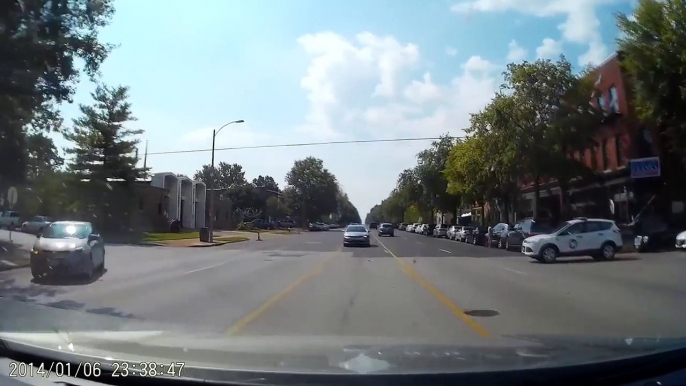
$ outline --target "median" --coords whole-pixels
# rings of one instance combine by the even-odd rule
[[[226,235],[222,233],[214,233],[214,242],[201,242],[199,239],[199,231],[183,231],[178,233],[147,233],[143,239],[141,244],[146,245],[150,245],[174,247],[205,247],[218,246],[233,243],[247,241],[251,238],[243,235]]]

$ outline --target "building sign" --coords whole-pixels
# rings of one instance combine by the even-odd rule
[[[659,177],[661,174],[659,157],[650,157],[648,158],[634,159],[630,161],[631,172],[631,176],[633,179],[651,177]]]

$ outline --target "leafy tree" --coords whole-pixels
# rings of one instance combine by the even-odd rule
[[[357,209],[350,201],[346,193],[340,191],[337,199],[338,203],[338,218],[337,220],[339,224],[360,223],[361,219],[359,213]]]
[[[52,139],[42,133],[29,134],[26,138],[27,169],[29,178],[33,179],[49,171],[55,171],[63,165],[64,159],[60,157]]]
[[[252,184],[244,184],[240,185],[236,185],[228,188],[224,194],[229,200],[230,198],[233,207],[239,209],[253,208],[263,211],[266,199]]]
[[[443,172],[446,166],[450,151],[457,141],[448,135],[442,135],[440,140],[432,142],[431,146],[417,155],[418,163],[415,169],[420,181],[427,200],[431,206],[433,219],[433,209],[436,208],[444,212],[452,212],[455,218],[458,216],[461,199],[459,196],[448,192],[447,187],[448,183]]]
[[[538,203],[540,199],[540,185],[543,179],[564,179],[583,170],[583,165],[568,155],[574,151],[584,150],[593,145],[593,133],[602,119],[602,112],[592,106],[589,99],[593,91],[593,84],[589,82],[586,70],[579,75],[572,72],[571,64],[562,55],[557,62],[546,60],[538,60],[532,63],[509,64],[504,74],[505,82],[503,86],[502,100],[494,106],[496,118],[501,125],[492,128],[496,130],[505,130],[510,141],[514,141],[516,152],[506,156],[516,160],[527,178],[534,182],[534,216],[538,216]]]
[[[109,23],[114,11],[110,0],[92,1],[88,0],[31,1],[7,0],[0,7],[0,89],[0,180],[5,179],[20,181],[26,176],[26,130],[29,125],[42,128],[40,121],[49,120],[57,115],[52,105],[70,101],[80,74],[77,59],[83,59],[85,73],[92,78],[97,74],[98,69],[112,47],[98,42],[98,30]]]
[[[663,177],[680,197],[683,193],[683,167],[686,163],[686,91],[686,71],[686,3],[682,0],[640,0],[631,17],[624,14],[617,15],[618,26],[623,35],[618,41],[622,66],[628,75],[626,85],[633,88],[632,105],[641,121],[648,127],[656,128],[668,152],[661,157]]]
[[[271,217],[273,220],[278,219],[284,218],[288,213],[288,209],[284,203],[276,196],[270,196],[265,203],[265,211],[266,215]]]
[[[286,176],[285,181],[292,190],[293,198],[295,201],[301,203],[300,208],[302,214],[301,221],[305,222],[308,218],[319,218],[320,216],[332,213],[337,210],[337,197],[339,189],[335,176],[325,169],[322,160],[312,157],[308,157],[302,160],[296,160],[293,166]]]
[[[267,175],[265,176],[260,175],[256,178],[254,178],[252,184],[257,187],[263,187],[267,189],[275,192],[279,192],[279,187],[278,185],[273,178],[273,177]]]
[[[221,161],[219,164],[215,166],[216,178],[214,189],[229,189],[241,186],[246,185],[247,181],[242,166],[238,164],[229,164]],[[208,165],[203,165],[201,170],[196,171],[193,178],[196,180],[203,181],[209,188],[211,185],[212,170],[211,165],[207,164]]]

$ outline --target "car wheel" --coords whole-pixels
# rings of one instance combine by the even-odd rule
[[[552,246],[547,246],[543,248],[544,249],[540,252],[541,260],[538,260],[544,263],[551,263],[555,262],[557,257],[558,253],[556,248]]]
[[[102,261],[101,264],[99,268],[100,272],[104,272],[105,270],[105,252],[103,251]]]
[[[94,266],[92,254],[91,254],[85,263],[86,265],[84,272],[84,274],[87,279],[91,279],[93,277],[94,271]]]
[[[615,246],[611,242],[607,242],[602,245],[598,254],[598,259],[596,260],[611,260],[615,258],[616,250]]]
[[[473,245],[477,245],[477,240],[475,236],[473,239]]]
[[[505,244],[505,250],[510,250],[510,246],[511,247],[509,243],[509,240],[507,240]]]
[[[502,240],[503,239],[499,239],[498,242],[498,247],[499,249],[503,249],[504,247]]]

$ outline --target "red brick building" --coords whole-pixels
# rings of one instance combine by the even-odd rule
[[[628,222],[646,203],[660,184],[659,178],[632,179],[629,164],[630,159],[658,156],[660,146],[653,131],[642,126],[633,112],[629,100],[631,90],[620,66],[620,54],[615,54],[600,65],[591,75],[595,81],[597,92],[593,97],[593,103],[602,108],[606,114],[606,118],[596,131],[595,138],[596,145],[583,152],[570,155],[583,162],[598,173],[597,182],[581,184],[577,183],[569,192],[568,208],[574,215],[612,218],[619,222]],[[541,185],[541,199],[539,205],[539,216],[548,215],[555,218],[563,217],[560,212],[564,204],[556,181]],[[521,188],[522,194],[518,212],[520,216],[530,216],[533,208],[533,184],[527,184]]]

